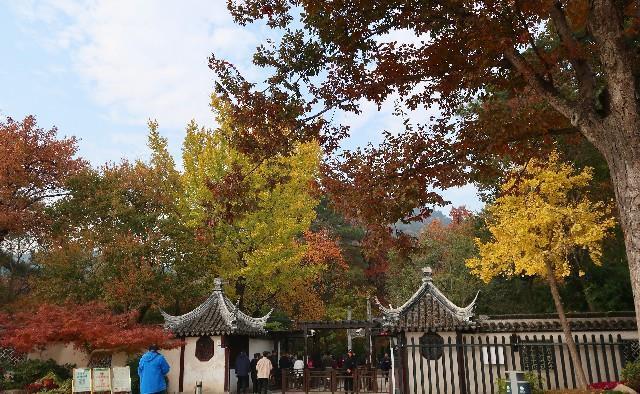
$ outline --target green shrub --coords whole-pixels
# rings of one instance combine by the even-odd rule
[[[140,394],[140,383],[138,373],[138,367],[141,355],[137,355],[130,357],[127,361],[126,365],[130,367],[131,386],[131,390],[132,390],[131,394]]]
[[[637,391],[640,391],[640,359],[639,361],[631,362],[626,364],[621,373],[622,380],[624,381],[627,386]]]
[[[498,394],[506,394],[507,392],[508,382],[506,379],[498,378],[497,381],[497,388]]]
[[[0,389],[6,390],[15,389],[21,389],[52,372],[61,381],[66,381],[72,377],[72,370],[75,366],[67,364],[63,365],[58,365],[53,359],[47,360],[27,360],[20,362],[13,366],[4,366],[5,372],[0,375]]]
[[[532,394],[541,394],[545,391],[539,387],[542,385],[542,381],[536,373],[530,371],[525,373],[525,381],[529,382],[532,390]],[[508,380],[499,378],[497,381],[498,394],[506,394],[508,385],[509,384]]]

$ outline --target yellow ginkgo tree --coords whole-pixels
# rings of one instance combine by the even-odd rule
[[[525,167],[520,169],[501,187],[501,195],[487,209],[489,230],[493,239],[486,243],[476,240],[480,256],[465,261],[472,272],[487,282],[498,276],[534,275],[545,278],[548,282],[571,358],[575,366],[579,385],[585,388],[588,384],[565,314],[557,284],[570,273],[572,267],[569,256],[578,249],[586,250],[595,264],[600,264],[602,249],[601,243],[609,234],[615,224],[609,204],[590,201],[586,188],[592,178],[592,169],[586,168],[579,172],[562,162],[558,154],[553,152],[548,161],[532,160]]]

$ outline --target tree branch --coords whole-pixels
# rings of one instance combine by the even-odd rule
[[[548,81],[553,84],[553,77],[551,68],[548,62],[544,58],[540,50],[536,44],[534,38],[530,32],[523,14],[520,7],[520,1],[515,1],[516,8],[517,18],[520,23],[527,33],[527,39],[533,51],[538,58],[541,63],[544,67],[547,74]]]
[[[504,52],[505,57],[523,77],[529,85],[533,88],[547,100],[551,106],[563,115],[573,123],[576,116],[576,111],[574,105],[562,97],[553,85],[552,85],[533,69],[533,68],[515,49],[511,49]]]
[[[567,51],[568,59],[574,69],[579,85],[582,106],[588,106],[593,112],[593,105],[595,101],[595,85],[596,85],[594,73],[585,58],[580,45],[574,37],[571,29],[566,18],[561,2],[556,0],[550,10],[550,15],[559,36],[563,45]]]

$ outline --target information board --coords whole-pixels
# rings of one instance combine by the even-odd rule
[[[107,392],[111,391],[111,379],[110,368],[92,368],[92,386],[93,392]]]
[[[91,369],[87,368],[77,368],[79,369],[73,369],[72,392],[91,392]]]
[[[124,367],[112,367],[112,392],[115,393],[131,392],[131,386],[130,369],[128,365]]]

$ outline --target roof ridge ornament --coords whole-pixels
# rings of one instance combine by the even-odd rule
[[[214,286],[213,291],[216,292],[221,292],[222,290],[223,281],[222,278],[218,277],[215,277],[214,280]]]
[[[429,266],[427,266],[422,268],[422,276],[423,274],[422,281],[425,282],[432,282],[433,279],[432,274],[433,276],[433,271],[431,267]]]

